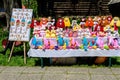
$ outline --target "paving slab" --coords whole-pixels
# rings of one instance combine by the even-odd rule
[[[67,80],[90,80],[90,76],[89,75],[79,74],[68,74],[67,76]]]
[[[120,68],[111,68],[112,73],[115,74],[120,74]]]
[[[91,79],[89,80],[117,80],[117,78],[113,75],[91,75]]]

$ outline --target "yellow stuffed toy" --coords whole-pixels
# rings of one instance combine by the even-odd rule
[[[71,20],[67,17],[65,17],[64,20],[65,27],[70,27],[71,26],[70,21]]]

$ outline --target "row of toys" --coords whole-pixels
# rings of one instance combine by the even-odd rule
[[[120,29],[120,22],[119,17],[105,16],[97,16],[93,17],[89,16],[87,17],[83,17],[79,19],[72,18],[66,17],[61,17],[56,20],[55,19],[50,17],[46,18],[45,17],[40,19],[40,21],[34,20],[33,21],[31,25],[33,28],[34,26],[33,32],[34,36],[32,38],[30,42],[30,46],[33,48],[38,49],[53,49],[57,50],[66,49],[83,49],[86,51],[89,49],[103,49],[101,50],[108,49],[120,49],[119,33]]]

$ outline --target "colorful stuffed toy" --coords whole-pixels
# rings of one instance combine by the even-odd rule
[[[32,48],[42,48],[43,44],[43,40],[39,35],[39,33],[36,33],[32,39],[31,44],[31,45],[35,47]]]
[[[79,24],[83,30],[85,28],[85,24],[86,20],[84,16],[81,20],[80,24]]]
[[[88,41],[86,37],[83,37],[82,42],[83,46],[85,51],[87,51],[88,47]]]
[[[98,46],[98,48],[103,49],[104,49],[104,44],[103,37],[98,36],[98,38],[96,42]]]
[[[41,29],[45,30],[47,26],[47,22],[48,22],[47,18],[44,17],[40,19],[40,25]]]
[[[85,26],[89,28],[90,32],[94,31],[93,30],[93,25],[94,23],[92,18],[91,17],[87,17],[89,18],[86,20]]]
[[[65,27],[70,27],[71,26],[70,19],[67,17],[65,17],[64,20]]]
[[[114,38],[113,41],[113,45],[114,49],[120,49],[120,47],[118,43],[118,39],[116,38]]]
[[[65,24],[63,18],[58,18],[56,25],[57,28],[65,28]]]
[[[114,34],[119,33],[120,33],[120,27],[119,29],[120,25],[120,21],[119,17],[114,17],[111,22],[110,25],[110,26],[114,27]]]

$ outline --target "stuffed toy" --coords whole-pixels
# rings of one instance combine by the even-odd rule
[[[51,38],[49,39],[50,43],[50,49],[55,49],[55,46],[57,46],[57,39],[55,38]]]
[[[43,43],[44,41],[44,49],[50,49],[50,43],[49,38],[44,38]]]
[[[111,16],[107,16],[108,25],[109,24],[110,24],[112,20],[112,16],[110,15]]]
[[[106,36],[111,36],[114,31],[114,28],[109,25],[106,25],[104,28],[104,30],[106,34]]]
[[[80,24],[79,24],[83,30],[85,28],[85,24],[86,20],[84,16],[81,20]]]
[[[65,28],[65,24],[63,18],[58,18],[56,25],[57,28]]]
[[[45,30],[47,26],[47,22],[48,22],[47,18],[44,17],[40,19],[40,25],[41,29]]]
[[[63,37],[59,35],[57,37],[58,46],[63,46],[64,44]]]
[[[119,49],[120,47],[118,43],[118,39],[116,38],[114,38],[113,41],[113,45],[114,49]]]
[[[86,52],[88,49],[88,41],[86,37],[84,36],[82,40],[83,47]]]
[[[120,21],[119,17],[114,17],[111,22],[110,25],[111,26],[114,28],[114,32],[116,35],[117,32],[120,33],[120,27],[119,29],[120,25]]]
[[[52,29],[56,29],[56,28],[54,24],[55,24],[55,20],[54,22],[55,19],[51,19],[51,17],[48,17],[47,27],[46,25],[47,29],[52,30]]]
[[[85,23],[85,26],[89,28],[90,32],[94,31],[91,29],[93,29],[93,25],[94,23],[92,18],[90,17],[89,16]]]
[[[102,16],[101,26],[105,27],[108,23],[107,17],[106,16]]]
[[[50,38],[50,34],[51,36],[50,31],[51,30],[46,30],[45,34],[45,38]]]
[[[70,19],[67,17],[65,17],[64,20],[65,27],[70,27],[71,26]]]
[[[110,49],[114,49],[113,44],[113,40],[112,36],[108,36],[107,39],[107,44],[109,48]]]
[[[92,41],[89,42],[89,49],[96,49],[97,47],[97,36],[93,38]]]
[[[32,39],[31,44],[31,45],[35,47],[32,48],[42,48],[43,44],[43,40],[39,35],[39,33],[36,33]]]
[[[53,30],[51,30],[50,35],[51,38],[56,38],[56,32],[53,28]]]
[[[98,48],[103,49],[104,49],[104,44],[103,37],[98,36],[96,43],[97,43]]]

